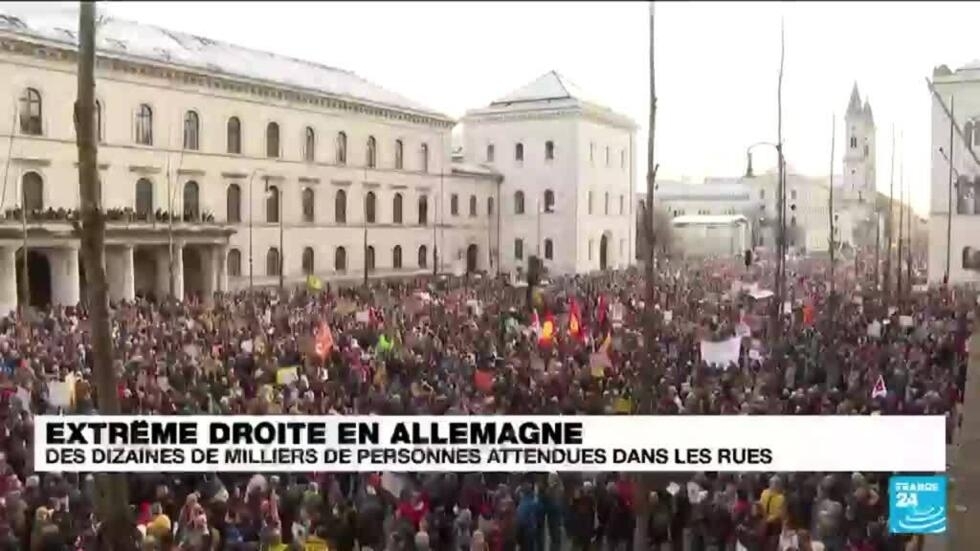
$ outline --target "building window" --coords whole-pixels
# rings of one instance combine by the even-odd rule
[[[31,213],[44,210],[44,187],[42,177],[36,172],[27,172],[22,179],[22,194],[26,213]]]
[[[427,196],[423,195],[418,198],[418,225],[427,225],[427,221],[428,205]]]
[[[760,189],[759,192],[759,199],[761,200],[765,200],[765,189]]]
[[[980,124],[974,123],[973,127],[972,132],[969,139],[970,139],[973,147],[980,146]],[[865,145],[866,149],[869,146]]]
[[[366,223],[370,223],[372,224],[376,222],[376,196],[373,191],[369,191],[365,196],[365,217]]]
[[[403,169],[403,143],[400,139],[395,141],[395,153],[394,168],[399,170]]]
[[[621,168],[625,169],[626,165],[626,153],[624,149],[620,151],[621,167]]]
[[[793,189],[791,191],[791,200],[796,200],[797,198],[797,190]]]
[[[311,188],[308,187],[303,189],[301,200],[302,204],[303,222],[312,223],[315,221],[315,191]]]
[[[417,260],[419,268],[427,268],[427,248],[425,245],[421,245],[418,249],[417,257],[418,256]]]
[[[518,238],[514,242],[514,253],[515,259],[519,260],[523,260],[523,240]]]
[[[587,212],[589,215],[593,214],[593,192],[589,190],[587,198]]]
[[[104,142],[103,119],[102,115],[103,111],[102,105],[100,101],[96,100],[95,103],[95,115],[96,119],[95,124],[96,137],[99,142]]]
[[[516,191],[514,195],[514,214],[519,215],[524,214],[525,210],[524,192],[520,191]]]
[[[279,158],[280,154],[280,130],[279,125],[275,122],[270,122],[267,126],[266,136],[267,154],[267,158]]]
[[[521,163],[524,159],[524,147],[523,143],[518,142],[515,146],[515,160]]]
[[[477,217],[477,198],[475,195],[471,195],[469,201],[469,217]]]
[[[607,191],[604,195],[604,213],[605,215],[609,215],[609,201],[610,197],[608,192]]]
[[[183,133],[183,148],[186,150],[199,150],[199,139],[200,123],[198,114],[193,111],[188,111],[185,115]]]
[[[153,202],[153,186],[151,181],[145,178],[140,178],[136,184],[135,208],[137,219],[144,221],[151,221],[154,209]]]
[[[403,224],[403,197],[401,193],[395,193],[393,200],[393,216],[392,216],[394,224]]]
[[[857,148],[857,137],[855,136],[851,136],[850,139],[850,146],[853,150]]]
[[[549,260],[553,260],[553,242],[551,238],[545,239],[544,244],[544,255],[545,259]]]
[[[423,143],[420,148],[421,166],[421,171],[427,173],[429,170],[429,149],[427,144]]]
[[[278,276],[281,272],[280,252],[276,247],[268,249],[266,261],[266,276]]]
[[[375,138],[373,136],[369,136],[367,140],[366,147],[366,155],[365,166],[369,168],[375,168],[377,159],[376,142]]]
[[[42,135],[42,101],[40,92],[33,88],[26,88],[23,93],[20,99],[20,111],[19,116],[21,133],[31,135]]]
[[[546,141],[545,146],[545,160],[553,160],[555,151],[554,143],[551,141]]]
[[[588,243],[588,261],[592,261],[593,258],[594,240],[590,239]]]
[[[619,253],[621,257],[625,257],[625,240],[621,239],[619,241]]]
[[[792,227],[796,227],[797,223],[797,220],[795,216],[792,216],[791,219],[791,225]]]
[[[311,275],[315,272],[315,268],[314,249],[311,247],[305,247],[302,254],[302,270],[304,275]]]
[[[183,198],[183,212],[185,221],[200,221],[200,216],[199,185],[194,181],[189,181],[184,185]]]
[[[226,132],[227,150],[228,154],[241,154],[241,123],[238,117],[232,117],[228,119]]]
[[[347,268],[347,258],[346,251],[344,247],[337,247],[335,251],[335,257],[334,268],[336,272],[346,272]]]
[[[589,148],[589,157],[590,163],[594,164],[595,150],[595,144],[591,142],[590,141]]]
[[[451,216],[458,216],[458,211],[459,203],[457,194],[451,194],[450,201]]]
[[[315,152],[316,138],[314,129],[311,127],[306,127],[305,131],[304,154],[304,160],[307,162],[315,162]]]
[[[347,135],[342,131],[337,134],[336,147],[336,165],[345,165],[347,160]]]
[[[605,166],[608,167],[610,166],[610,149],[607,145],[604,150],[605,154]]]
[[[492,197],[488,197],[487,202],[487,212],[488,216],[493,216],[495,208],[494,202],[494,198]]]
[[[347,201],[347,196],[345,190],[339,188],[335,196],[335,223],[342,224],[346,223]]]
[[[619,195],[619,215],[623,215],[625,211],[625,199],[623,195]]]
[[[402,268],[402,249],[399,245],[393,246],[392,255],[392,265],[393,269],[398,270]]]
[[[494,162],[495,156],[495,149],[494,144],[488,144],[486,147],[486,162],[490,163]]]
[[[228,188],[226,194],[226,217],[228,223],[241,223],[241,190],[239,185],[232,183]]]
[[[241,265],[242,259],[241,252],[237,249],[233,248],[229,250],[227,258],[227,271],[229,276],[234,277],[241,277]]]
[[[554,211],[555,203],[555,196],[553,190],[547,189],[544,193],[544,199],[543,212],[550,213]]]
[[[365,250],[365,268],[369,273],[374,272],[376,264],[375,261],[375,251],[373,246],[367,246]]]
[[[137,110],[135,136],[137,144],[151,146],[153,145],[153,112],[149,105],[145,104],[141,104]]]
[[[277,186],[269,186],[266,192],[266,223],[280,223],[280,194]]]

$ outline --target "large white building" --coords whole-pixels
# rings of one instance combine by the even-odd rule
[[[980,283],[980,165],[977,161],[980,145],[980,70],[980,61],[975,61],[953,72],[946,66],[937,67],[932,74],[935,93],[931,97],[931,181],[928,256],[928,279],[930,283],[942,282],[948,274],[950,283]],[[951,142],[951,115],[956,122]]]
[[[483,108],[469,111],[463,119],[463,155],[467,162],[491,167],[503,177],[500,189],[500,264],[507,271],[526,270],[528,258],[536,254],[552,273],[582,273],[601,269],[626,267],[632,262],[634,247],[632,191],[636,188],[633,174],[636,123],[590,99],[563,76],[552,71]]]
[[[350,72],[112,18],[103,18],[98,27],[97,89],[99,161],[104,206],[109,216],[106,240],[107,271],[112,299],[132,298],[136,294],[200,294],[255,285],[296,284],[312,273],[328,281],[357,280],[365,275],[396,276],[432,272],[437,258],[440,271],[499,270],[500,175],[482,165],[451,163],[450,134],[454,120],[366,81]],[[0,152],[4,176],[0,202],[0,310],[17,306],[21,251],[26,243],[30,302],[76,303],[85,282],[78,257],[79,235],[68,218],[79,203],[73,107],[76,93],[77,10],[44,4],[0,8],[0,97]],[[505,151],[521,139],[527,144],[527,171],[563,170],[562,175],[576,175],[566,164],[578,144],[571,139],[588,134],[596,145],[628,151],[631,132],[624,120],[622,133],[596,123],[589,107],[565,105],[543,128],[576,110],[579,133],[537,133],[498,142],[502,172],[516,176],[520,171]],[[608,237],[613,242],[629,234],[609,217],[581,232],[581,240]],[[597,190],[629,190],[626,167],[613,183],[588,173],[588,184]],[[575,243],[558,238],[571,227],[546,225],[564,259],[575,258]],[[553,139],[549,164],[542,159],[546,139]],[[528,187],[528,212],[533,212],[534,188]],[[514,207],[509,196],[504,202],[505,221]],[[577,180],[553,179],[569,190]],[[559,210],[573,208],[563,192]],[[27,204],[26,231],[22,231],[22,204]],[[509,265],[514,259],[509,244],[505,256]],[[588,265],[576,257],[574,267]]]

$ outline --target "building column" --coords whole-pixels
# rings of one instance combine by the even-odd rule
[[[212,246],[204,246],[200,248],[201,254],[203,276],[203,297],[205,305],[213,305],[214,294],[218,289],[218,279],[219,279],[217,262],[219,253],[218,247]]]
[[[4,316],[16,311],[18,304],[15,248],[11,247],[0,248],[0,316]]]
[[[130,244],[106,250],[106,268],[110,300],[115,301],[132,301],[135,297],[134,261],[134,248]]]
[[[170,258],[169,245],[158,248],[157,259],[157,296],[164,297],[170,295]],[[179,242],[174,242],[174,296],[182,300],[184,296],[183,275],[183,244]]]
[[[52,282],[52,302],[57,305],[68,306],[74,306],[79,303],[80,293],[78,254],[78,249],[70,246],[47,250],[47,255],[50,265]]]
[[[228,282],[227,265],[228,247],[224,245],[215,248],[217,275],[217,291],[224,293],[228,291]]]

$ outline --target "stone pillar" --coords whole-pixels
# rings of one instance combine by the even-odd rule
[[[204,302],[208,305],[213,305],[214,294],[218,289],[218,261],[219,249],[214,246],[206,246],[200,248],[202,264],[203,290],[202,288]]]
[[[0,248],[0,316],[4,316],[16,311],[18,304],[15,248],[11,247]]]
[[[50,263],[52,283],[52,302],[57,305],[74,306],[79,303],[80,294],[78,251],[75,247],[64,247],[46,251]]]
[[[106,268],[110,300],[115,301],[132,301],[135,297],[134,260],[134,248],[130,244],[106,250]]]
[[[227,266],[228,246],[219,246],[214,250],[217,256],[216,260],[217,274],[217,290],[221,292],[228,292],[228,281]]]

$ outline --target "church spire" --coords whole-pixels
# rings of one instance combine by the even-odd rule
[[[874,122],[873,114],[869,98],[866,98],[865,101],[863,111],[866,118],[873,126]]]
[[[859,116],[863,114],[863,110],[861,102],[860,95],[856,81],[855,80],[852,90],[847,111],[847,115],[857,115]]]

